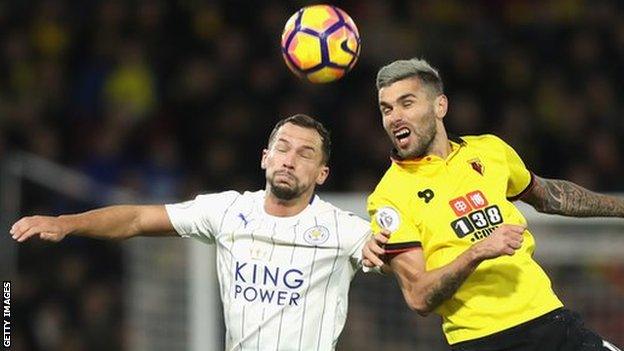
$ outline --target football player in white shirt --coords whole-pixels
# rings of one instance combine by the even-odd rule
[[[270,135],[267,149],[263,150],[261,164],[266,176],[266,190],[241,193],[231,191],[197,196],[194,200],[177,204],[140,206],[130,205],[112,206],[72,215],[23,217],[13,225],[10,232],[15,241],[22,242],[33,236],[52,241],[61,241],[67,234],[104,239],[124,239],[136,236],[178,235],[216,244],[218,274],[226,327],[226,350],[333,350],[346,319],[349,284],[362,262],[361,251],[369,235],[367,222],[324,201],[314,194],[315,187],[324,183],[329,173],[330,136],[322,124],[308,116],[300,114],[279,121]]]

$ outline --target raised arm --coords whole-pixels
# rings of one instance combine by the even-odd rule
[[[10,229],[10,233],[15,241],[22,242],[37,234],[41,239],[58,242],[68,235],[74,235],[100,239],[115,240],[121,240],[140,235],[153,236],[175,235],[175,231],[169,219],[164,205],[120,205],[101,208],[78,214],[55,216],[34,216],[24,217],[17,221]]]
[[[580,186],[568,181],[555,179],[547,179],[536,176],[534,176],[532,187],[519,199],[534,207],[538,212],[568,216],[579,217],[624,217],[624,199],[612,196],[605,195],[593,192]]]
[[[398,254],[390,260],[390,265],[399,283],[405,300],[409,307],[424,316],[431,312],[446,300],[452,297],[462,284],[482,261],[505,255],[513,255],[516,250],[521,247],[525,227],[514,225],[502,225],[487,238],[472,246],[450,263],[442,267],[427,271],[425,265],[425,261],[422,248],[418,248]],[[368,262],[378,262],[377,249],[368,247],[371,250],[363,250]],[[368,244],[375,246],[373,239]]]

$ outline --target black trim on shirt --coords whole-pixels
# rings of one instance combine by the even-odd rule
[[[461,145],[465,145],[466,143],[467,142],[460,137],[460,136],[450,133],[448,135],[448,139],[456,143]]]
[[[412,241],[414,242],[399,243],[393,244],[386,244],[385,247],[385,254],[389,254],[393,255],[408,251],[422,246],[421,242],[417,241]]]
[[[510,197],[508,197],[508,200],[513,201],[515,201],[519,199],[531,189],[535,184],[535,175],[532,173],[534,172],[530,172],[530,181],[528,185],[526,186],[524,190],[523,190],[518,194],[514,196]]]

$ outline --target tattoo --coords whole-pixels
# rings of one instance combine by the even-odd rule
[[[533,187],[522,197],[522,201],[531,205],[539,212],[578,217],[624,217],[624,199],[612,196],[605,195],[593,192],[571,182],[563,180],[550,179],[546,179],[535,176]]]
[[[425,301],[428,307],[432,310],[436,308],[446,300],[452,297],[466,279],[470,272],[452,272],[446,274],[441,277],[439,283],[430,290],[425,298]]]

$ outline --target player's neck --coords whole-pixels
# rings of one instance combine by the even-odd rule
[[[442,130],[438,130],[429,150],[428,155],[435,155],[445,160],[451,152],[452,148],[446,132],[444,128],[440,129]]]
[[[285,200],[275,197],[268,189],[265,193],[264,209],[267,214],[278,217],[291,217],[300,213],[308,206],[312,193],[308,194],[304,194],[301,196],[291,200]]]

